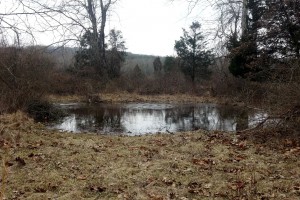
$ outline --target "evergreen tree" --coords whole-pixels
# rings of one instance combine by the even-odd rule
[[[112,29],[109,34],[109,42],[107,54],[107,64],[108,74],[109,78],[115,78],[119,76],[122,63],[125,61],[126,51],[125,42],[122,35],[121,31],[120,31],[113,29]]]
[[[184,74],[191,77],[192,81],[195,81],[196,77],[207,78],[210,73],[207,67],[212,64],[213,60],[213,55],[211,51],[206,49],[206,43],[202,34],[201,30],[201,26],[199,22],[193,22],[190,28],[189,32],[183,29],[183,35],[179,40],[175,42],[175,49],[178,55],[182,61],[181,68]]]
[[[230,52],[230,58],[231,56],[229,67],[229,71],[235,76],[245,78],[250,74],[254,74],[262,70],[260,66],[254,64],[259,54],[258,49],[258,38],[260,27],[260,21],[263,15],[265,7],[264,5],[264,1],[260,0],[245,0],[243,9],[244,15],[242,21],[243,26],[242,27],[242,35],[239,41],[236,33],[230,36],[227,43],[227,47]]]
[[[93,68],[101,74],[99,75],[106,76],[111,79],[119,76],[120,72],[121,64],[125,61],[126,51],[125,42],[123,39],[121,31],[119,31],[112,29],[109,34],[109,43],[105,45],[105,53],[106,57],[104,62],[102,59],[100,49],[95,46],[93,38],[94,38],[94,34],[89,30],[85,33],[81,39],[80,44],[80,49],[76,52],[75,59],[75,68]]]
[[[163,68],[165,72],[169,72],[177,68],[178,62],[176,58],[172,56],[166,56],[166,57],[164,61]]]
[[[154,69],[154,73],[156,74],[160,74],[162,70],[162,63],[160,59],[160,57],[156,57],[154,60],[153,65]]]

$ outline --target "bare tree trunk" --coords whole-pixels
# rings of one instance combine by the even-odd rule
[[[98,43],[99,43],[98,30],[98,26],[97,22],[96,13],[95,7],[94,0],[87,0],[88,5],[87,6],[87,10],[90,22],[91,22],[92,27],[91,27],[93,31],[92,33],[91,44],[93,51],[94,57],[97,62],[95,63],[99,63],[100,59],[101,61],[100,53],[100,49]],[[96,67],[98,69],[102,66],[93,66]]]
[[[242,14],[241,25],[242,31],[242,35],[243,37],[246,33],[247,35],[247,23],[248,9],[248,5],[247,7],[248,2],[247,0],[243,0]]]
[[[100,35],[100,49],[101,53],[102,63],[105,67],[106,63],[105,45],[105,29],[107,17],[107,13],[111,5],[111,0],[108,1],[107,4],[104,5],[103,0],[100,0],[101,14],[101,18]]]

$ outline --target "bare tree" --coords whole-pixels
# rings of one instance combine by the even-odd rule
[[[95,41],[101,43],[102,48],[105,44],[105,29],[107,20],[109,13],[113,8],[113,6],[117,4],[118,0],[58,0],[10,0],[12,1],[5,0],[0,6],[4,9],[0,9],[0,29],[2,33],[11,29],[19,34],[28,34],[32,36],[41,32],[44,34],[48,32],[55,35],[56,39],[55,44],[64,44],[73,41],[78,41],[85,32],[91,29],[97,39],[96,34],[100,32],[99,42],[96,38]]]
[[[33,93],[38,93],[36,88],[42,88],[38,85],[44,81],[46,84],[46,79],[42,79],[39,84],[35,84],[36,76],[38,73],[33,70],[43,69],[42,66],[49,66],[53,67],[53,63],[45,63],[47,59],[42,56],[36,50],[42,49],[36,47],[32,48],[29,46],[39,45],[43,42],[52,42],[52,45],[57,46],[69,44],[70,45],[78,45],[82,37],[88,32],[92,33],[90,38],[94,56],[98,61],[97,67],[100,68],[106,63],[105,47],[106,48],[105,34],[106,23],[113,8],[117,4],[118,0],[1,0],[0,13],[0,79],[1,93],[7,94],[1,97],[9,96],[7,91],[10,91],[14,100],[19,99],[21,103],[25,98],[23,94],[33,95],[27,91],[34,91]],[[4,99],[0,98],[0,108],[2,102],[9,103]],[[31,59],[38,62],[30,64]],[[41,89],[41,93],[45,91]]]

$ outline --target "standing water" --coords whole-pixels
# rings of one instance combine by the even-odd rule
[[[60,104],[56,106],[63,110],[68,114],[64,118],[49,124],[49,128],[55,128],[63,131],[78,132],[95,132],[103,134],[113,134],[136,135],[151,133],[161,133],[165,132],[170,133],[184,131],[188,131],[200,129],[209,130],[236,131],[246,129],[258,123],[265,115],[261,113],[254,112],[244,108],[212,104],[168,104],[146,103],[111,104],[102,103],[100,104]]]

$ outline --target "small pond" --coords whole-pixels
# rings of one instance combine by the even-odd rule
[[[266,116],[262,113],[247,109],[234,106],[224,106],[213,104],[174,104],[140,103],[114,104],[103,103],[99,104],[57,104],[56,106],[66,112],[67,116],[48,125],[49,128],[78,133],[79,132],[95,132],[101,134],[113,134],[136,135],[151,133],[171,133],[183,131],[187,131],[200,129],[209,130],[213,130],[236,131],[246,129],[255,125]]]

